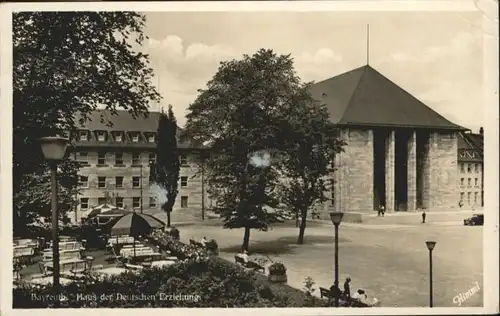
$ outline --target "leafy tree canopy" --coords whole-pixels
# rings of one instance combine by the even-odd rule
[[[13,96],[14,103],[13,114],[13,153],[14,195],[18,197],[42,194],[42,191],[27,194],[22,190],[44,190],[42,186],[33,186],[33,179],[44,174],[46,168],[36,139],[42,136],[54,135],[73,130],[87,119],[90,112],[96,109],[98,105],[104,105],[114,113],[120,108],[129,110],[133,115],[147,114],[148,104],[161,98],[151,83],[153,71],[149,66],[148,56],[135,50],[133,45],[140,46],[145,38],[143,31],[146,18],[141,14],[133,12],[20,12],[13,15]],[[76,183],[76,171],[68,171],[60,177],[69,177],[68,181],[61,181],[73,187]],[[65,166],[76,168],[74,164],[65,161]],[[43,206],[30,204],[31,208],[37,209]],[[21,205],[30,205],[17,201],[14,206]],[[79,114],[79,122],[75,120],[75,114]]]

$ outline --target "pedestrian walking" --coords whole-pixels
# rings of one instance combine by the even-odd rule
[[[422,223],[425,223],[426,217],[425,209],[422,213]]]
[[[350,287],[351,278],[349,277],[347,277],[344,283],[344,291],[343,293],[346,300],[350,300],[351,296]]]

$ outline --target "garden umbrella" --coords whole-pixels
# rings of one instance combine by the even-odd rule
[[[86,214],[86,217],[89,218],[102,214],[108,214],[112,212],[117,215],[126,214],[130,213],[130,211],[128,211],[122,208],[120,208],[110,204],[102,204],[94,208]]]
[[[157,229],[162,228],[166,225],[164,222],[153,216],[148,214],[139,214],[134,211],[124,215],[114,220],[110,223],[111,231],[111,235],[129,235],[134,237],[134,242],[133,246],[134,250],[134,258],[135,256],[135,238],[140,235],[145,235],[150,234],[153,229]]]

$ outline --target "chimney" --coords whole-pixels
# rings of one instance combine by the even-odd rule
[[[480,127],[479,130],[479,134],[482,135],[483,135],[484,131],[483,127]]]

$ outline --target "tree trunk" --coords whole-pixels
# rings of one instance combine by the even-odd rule
[[[167,213],[167,228],[170,228],[171,226],[171,210],[168,210]]]
[[[304,240],[304,236],[305,232],[307,217],[307,212],[303,212],[305,213],[302,213],[301,221],[299,229],[298,244],[303,244]]]
[[[249,247],[250,229],[249,227],[245,227],[244,238],[242,248],[242,250],[244,250],[248,251]]]

